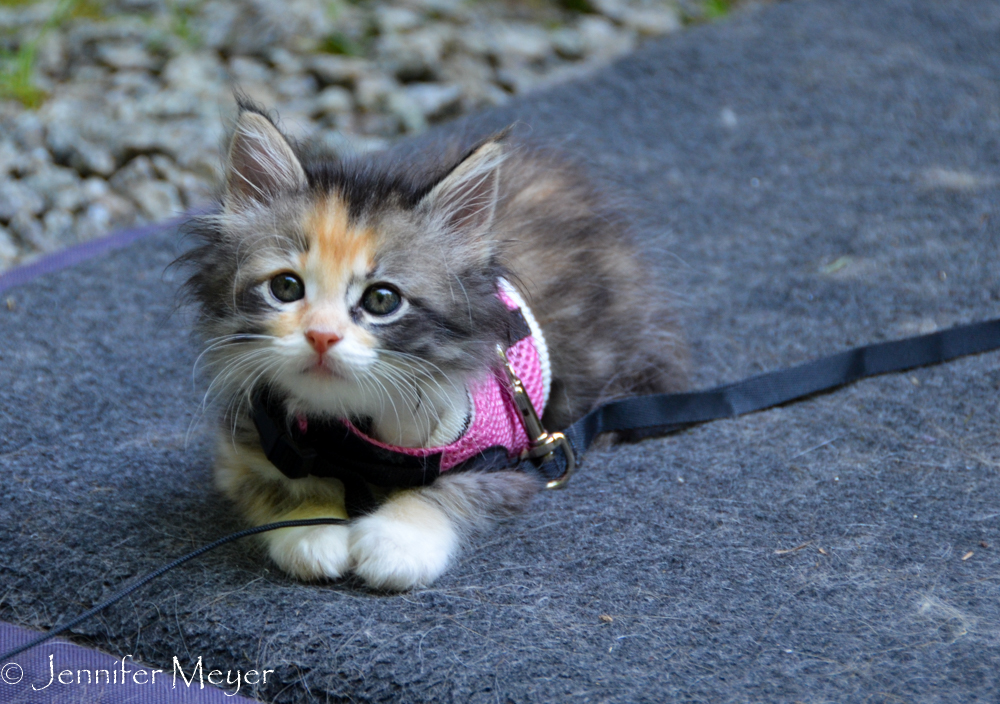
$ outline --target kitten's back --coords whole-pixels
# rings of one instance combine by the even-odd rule
[[[628,395],[677,391],[685,386],[685,353],[672,304],[661,278],[645,264],[624,214],[611,206],[611,198],[588,179],[583,168],[548,150],[523,144],[513,146],[501,169],[501,189],[496,226],[499,239],[506,242],[507,265],[513,273],[545,335],[552,354],[553,387],[544,421],[549,428],[563,428],[599,402]]]

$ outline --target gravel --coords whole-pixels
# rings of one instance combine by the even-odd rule
[[[499,3],[452,0],[407,0],[391,4],[353,3],[329,0],[68,0],[27,3],[0,0],[0,58],[0,98],[0,272],[43,254],[120,228],[169,218],[208,201],[218,177],[219,156],[236,91],[277,110],[284,130],[297,139],[338,152],[377,149],[403,135],[421,132],[427,126],[593,70],[634,49],[643,40],[679,31],[686,22],[702,19],[720,1],[595,0],[585,3],[527,0]],[[18,79],[17,57],[31,57],[28,80]]]

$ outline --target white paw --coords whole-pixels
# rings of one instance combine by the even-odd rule
[[[348,545],[348,527],[340,525],[315,526],[280,529],[266,535],[269,555],[285,572],[302,580],[335,579],[343,575],[347,570],[349,558]]]
[[[353,522],[350,533],[350,554],[354,571],[369,585],[376,588],[400,591],[430,584],[445,571],[458,546],[458,536],[447,516],[439,509],[426,503],[417,497],[409,497],[403,500],[390,501],[375,513]]]

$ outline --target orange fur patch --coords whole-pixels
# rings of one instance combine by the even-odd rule
[[[329,194],[317,202],[315,206],[305,217],[304,228],[309,245],[307,265],[311,273],[322,277],[324,283],[333,284],[335,288],[342,288],[358,268],[368,269],[372,264],[375,247],[375,237],[372,229],[353,227],[349,221],[347,205],[336,194]]]
[[[304,215],[303,230],[308,243],[308,251],[301,254],[300,265],[306,281],[308,305],[300,307],[280,322],[280,334],[313,328],[333,331],[343,335],[345,330],[353,326],[343,302],[346,289],[355,277],[364,277],[373,264],[376,241],[375,233],[371,228],[355,226],[349,221],[347,204],[335,194],[329,194],[316,202],[312,209]],[[376,341],[361,328],[362,343],[371,346]]]

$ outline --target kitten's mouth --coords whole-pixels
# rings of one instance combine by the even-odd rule
[[[322,356],[314,358],[313,364],[308,367],[304,370],[304,374],[321,378],[332,379],[343,379],[344,375],[328,360]]]

